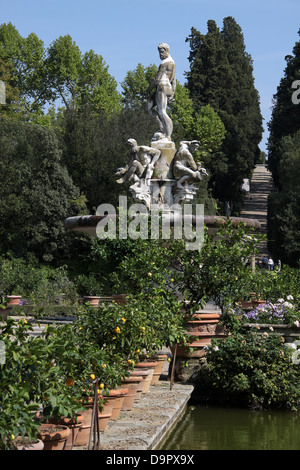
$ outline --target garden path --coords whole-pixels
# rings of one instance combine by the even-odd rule
[[[260,232],[267,235],[267,214],[268,196],[273,188],[273,182],[271,174],[264,164],[257,164],[253,172],[250,184],[250,191],[247,195],[240,213],[240,217],[256,219],[260,222],[261,226]],[[260,261],[264,255],[269,256],[270,254],[267,245],[267,241],[263,241],[260,245],[260,250],[258,258]]]

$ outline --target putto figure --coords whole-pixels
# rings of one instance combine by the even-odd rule
[[[174,96],[176,87],[176,83],[175,72],[176,68],[175,63],[170,54],[169,44],[163,43],[158,46],[159,55],[162,61],[156,75],[150,84],[147,91],[148,98],[146,107],[149,114],[156,119],[159,125],[160,132],[156,133],[156,138],[166,138],[170,141],[173,128],[173,123],[167,112],[167,107],[168,103],[174,100]]]

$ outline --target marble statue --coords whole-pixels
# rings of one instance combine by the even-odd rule
[[[139,183],[142,178],[146,182],[150,180],[152,176],[154,170],[154,166],[159,157],[161,153],[160,150],[150,147],[144,145],[138,146],[136,139],[128,139],[127,143],[129,147],[131,155],[130,156],[130,160],[126,167],[118,169],[116,175],[121,177],[116,182],[120,184],[126,181],[137,183]]]
[[[159,125],[159,130],[154,135],[151,140],[150,146],[138,145],[136,139],[128,139],[127,143],[130,150],[130,156],[129,163],[123,168],[119,168],[116,174],[118,176],[117,183],[132,182],[129,191],[135,201],[141,202],[149,209],[158,207],[165,212],[170,211],[174,204],[183,204],[192,200],[197,190],[194,184],[199,183],[207,173],[200,163],[196,163],[192,154],[199,148],[199,140],[181,141],[178,151],[175,144],[171,139],[173,128],[173,123],[167,112],[167,106],[174,98],[176,86],[175,71],[175,63],[170,54],[169,44],[163,43],[158,46],[161,63],[158,70],[147,91],[147,110],[151,116],[155,118]]]
[[[192,154],[199,148],[200,142],[196,140],[191,141],[181,141],[179,148],[175,155],[173,162],[173,173],[174,177],[177,181],[177,187],[183,190],[183,183],[197,183],[203,179],[203,175],[207,175],[206,169],[202,168],[201,163],[196,163],[194,159]]]
[[[158,46],[159,54],[162,61],[156,74],[149,86],[147,92],[148,98],[146,108],[149,114],[156,119],[159,125],[159,131],[155,135],[154,140],[165,138],[171,141],[171,136],[173,129],[173,123],[167,112],[167,107],[168,103],[174,100],[174,96],[176,87],[176,83],[175,72],[176,68],[175,63],[170,54],[169,44],[163,43]]]

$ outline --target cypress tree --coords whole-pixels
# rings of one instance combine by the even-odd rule
[[[242,31],[240,27],[231,16],[223,19],[223,28],[221,32],[212,19],[207,23],[208,29],[206,36],[202,34],[193,27],[187,40],[190,44],[190,70],[187,74],[187,86],[196,107],[210,104],[218,114],[225,125],[226,133],[221,149],[222,161],[222,172],[215,175],[215,182],[212,178],[214,194],[220,201],[230,201],[234,211],[237,213],[241,197],[240,186],[244,178],[249,177],[260,152],[258,145],[262,136],[262,117],[260,111],[259,97],[254,85],[252,57],[246,52]],[[218,166],[216,161],[214,167]],[[227,166],[227,171],[223,171]]]
[[[272,112],[271,120],[268,125],[270,133],[268,143],[268,166],[272,174],[275,185],[281,190],[281,184],[279,172],[281,153],[280,141],[284,136],[292,135],[300,129],[300,104],[296,104],[293,99],[293,95],[296,91],[292,86],[295,81],[300,80],[300,41],[297,41],[293,49],[293,55],[289,55],[285,58],[287,62],[283,77],[274,96],[274,104]],[[300,36],[300,28],[298,33]]]

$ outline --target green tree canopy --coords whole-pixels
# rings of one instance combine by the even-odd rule
[[[61,163],[61,153],[58,147],[58,141],[53,131],[39,126],[1,119],[0,124],[0,169],[2,177],[2,183],[0,189],[0,216],[2,221],[0,231],[0,248],[2,253],[10,252],[16,256],[25,257],[31,252],[37,259],[46,262],[56,261],[70,252],[71,248],[71,240],[64,227],[64,221],[66,217],[76,214],[85,207],[81,205],[82,200],[79,189],[74,185],[66,169]]]
[[[19,92],[19,107],[18,111],[26,115],[41,108],[51,96],[49,93],[45,76],[45,50],[43,42],[38,38],[36,34],[32,33],[26,38],[23,38],[12,24],[9,23],[0,25],[0,58],[6,65],[9,69],[10,76],[9,79],[9,85]]]
[[[113,77],[109,74],[107,66],[101,55],[96,54],[92,49],[82,55],[79,48],[69,35],[65,36],[61,36],[53,42],[48,49],[45,62],[47,71],[47,78],[50,89],[51,88],[54,99],[60,98],[68,110],[71,107],[78,109],[88,104],[94,112],[104,111],[108,114],[114,111],[120,110],[121,97],[117,90],[117,83]]]
[[[122,100],[124,105],[131,108],[139,107],[143,105],[146,99],[146,95],[147,89],[151,81],[154,77],[157,71],[157,65],[152,64],[146,67],[139,63],[135,69],[127,72],[126,76],[121,84],[123,90],[122,93]]]
[[[14,107],[14,111],[21,113],[23,119],[33,120],[45,112],[45,105],[52,105],[60,99],[66,109],[72,107],[79,109],[88,104],[95,113],[103,111],[108,115],[113,112],[121,111],[121,96],[117,89],[117,83],[108,71],[108,67],[102,57],[92,50],[82,53],[70,35],[61,36],[52,42],[46,50],[43,42],[33,32],[26,38],[22,37],[15,27],[10,23],[0,25],[0,56],[1,64],[5,64],[5,71],[1,71],[1,77],[15,92],[17,103]]]

